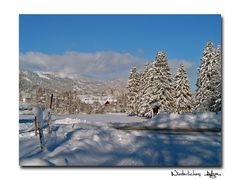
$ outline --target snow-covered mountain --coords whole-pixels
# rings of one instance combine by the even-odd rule
[[[107,95],[117,95],[121,93],[126,91],[126,82],[122,80],[98,80],[74,74],[53,73],[47,72],[35,72],[24,70],[20,70],[19,75],[19,91],[22,92],[20,91],[28,92],[38,87],[42,87],[42,88],[56,91],[60,92],[69,91],[76,91],[80,94],[95,94],[100,95],[98,94]]]

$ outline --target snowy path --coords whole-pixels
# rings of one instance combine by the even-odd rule
[[[53,114],[52,119],[54,120],[58,119],[71,118],[75,118],[88,121],[89,122],[103,122],[107,123],[111,122],[115,123],[119,122],[124,123],[136,122],[140,122],[147,121],[147,119],[134,116],[126,116],[126,114],[120,114],[114,113],[116,114],[91,114],[71,115],[60,115],[54,116]],[[33,118],[33,115],[20,115],[20,123],[29,122],[31,122]]]
[[[106,122],[109,122],[110,117],[122,116],[123,120],[124,115],[108,115],[109,119],[101,120],[103,116],[97,121],[89,121],[72,118],[58,119],[53,122],[53,131],[50,137],[47,137],[47,150],[43,152],[40,151],[38,137],[34,136],[33,132],[20,134],[20,152],[19,150],[20,165],[27,166],[115,166],[158,166],[162,167],[167,166],[221,166],[221,133],[211,132],[164,132],[154,131],[118,130],[107,126]],[[30,128],[32,122],[25,117],[24,122],[20,120],[20,128]],[[113,122],[120,122],[120,118],[116,120]]]

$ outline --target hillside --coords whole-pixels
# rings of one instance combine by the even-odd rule
[[[45,89],[56,90],[60,92],[69,91],[75,90],[76,91],[83,94],[112,94],[111,90],[112,91],[126,91],[125,86],[126,88],[126,82],[122,80],[98,80],[81,76],[79,75],[73,74],[69,74],[42,72],[35,72],[23,70],[20,70],[19,77],[19,90],[22,91],[26,91],[30,89],[34,89],[37,86],[41,87]]]
[[[126,96],[126,82],[122,80],[98,80],[74,74],[53,73],[43,72],[35,72],[23,70],[20,70],[19,75],[19,102],[22,107],[27,107],[26,104],[32,105],[38,103],[48,106],[49,102],[50,95],[53,94],[54,96],[54,105],[53,109],[58,113],[75,113],[75,111],[88,113],[92,112],[99,113],[105,112],[106,108],[102,106],[107,102],[113,103],[108,108],[107,112],[122,112],[124,111]]]

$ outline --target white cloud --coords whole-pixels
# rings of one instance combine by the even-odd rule
[[[100,78],[107,78],[110,76],[114,76],[109,78],[117,78],[115,77],[124,74],[122,73],[128,74],[130,67],[134,66],[138,67],[142,67],[145,61],[141,58],[132,55],[128,53],[121,53],[108,51],[106,52],[87,53],[75,52],[66,52],[60,55],[51,54],[51,55],[46,54],[37,52],[29,52],[20,54],[20,68],[24,69],[28,69],[40,71],[54,72],[73,73],[83,74],[84,75],[97,76]]]

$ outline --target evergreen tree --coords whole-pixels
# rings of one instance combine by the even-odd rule
[[[215,57],[212,63],[213,68],[211,84],[213,88],[212,90],[212,94],[211,98],[212,98],[210,102],[210,111],[216,112],[221,111],[222,99],[222,65],[221,50],[219,46],[217,49],[216,47],[216,52]]]
[[[218,104],[218,107],[221,106],[221,102],[218,98],[222,99],[220,94],[219,96],[219,92],[221,95],[221,53],[217,50],[215,49],[213,44],[212,42],[208,42],[204,50],[203,55],[201,59],[201,65],[199,69],[199,71],[197,83],[197,88],[195,100],[196,102],[196,106],[197,110],[202,111],[216,111],[220,109],[216,107],[215,102]],[[220,106],[219,104],[220,101]]]
[[[187,75],[187,73],[183,64],[181,64],[180,67],[179,67],[175,77],[174,91],[174,95],[175,107],[174,111],[179,113],[186,112],[191,112],[193,107],[192,104],[192,96],[190,88],[189,81]]]
[[[138,101],[139,95],[138,97],[139,87],[140,76],[135,67],[131,69],[130,72],[128,83],[128,114],[134,114],[136,115],[138,111],[137,103]]]
[[[140,83],[139,90],[140,88],[139,95],[139,106],[138,115],[148,117],[152,116],[151,115],[151,108],[149,102],[150,104],[150,99],[152,95],[153,79],[153,63],[146,63],[143,71],[141,75]]]
[[[150,104],[157,103],[158,103],[160,107],[160,111],[171,112],[172,112],[174,106],[173,95],[173,83],[172,76],[171,74],[169,65],[167,60],[167,56],[162,52],[158,52],[156,58],[156,59],[153,65],[153,76],[151,77],[153,80],[152,96],[151,96],[150,100]]]
[[[140,86],[141,88],[140,84],[142,73],[140,72],[136,72],[136,86],[135,97],[135,101],[132,103],[136,104],[134,106],[134,114],[137,115],[139,114],[139,109],[140,97],[141,99],[140,94]]]

